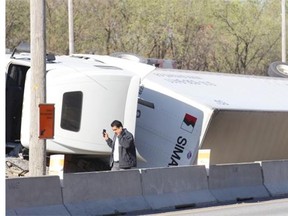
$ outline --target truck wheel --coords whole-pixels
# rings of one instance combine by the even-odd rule
[[[271,63],[269,66],[268,71],[268,75],[272,77],[283,77],[288,78],[288,64],[280,61],[278,61]]]

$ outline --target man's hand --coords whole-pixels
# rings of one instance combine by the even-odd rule
[[[109,139],[109,136],[107,132],[105,131],[107,130],[103,130],[102,134],[103,134],[104,139],[107,140]]]

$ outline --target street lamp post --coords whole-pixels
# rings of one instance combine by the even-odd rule
[[[286,14],[285,1],[287,0],[282,0],[281,9],[282,7],[282,14],[281,12],[282,16],[282,62],[286,62],[286,21],[285,14],[286,16],[285,12]]]
[[[73,0],[68,0],[68,20],[69,26],[68,24],[69,28],[69,55],[73,54],[74,52],[74,32],[73,15]]]

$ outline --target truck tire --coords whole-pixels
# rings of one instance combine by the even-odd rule
[[[288,64],[284,62],[278,61],[274,62],[269,65],[268,71],[268,75],[272,77],[281,77],[288,78]]]

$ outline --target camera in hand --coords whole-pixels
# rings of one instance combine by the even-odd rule
[[[106,129],[105,130],[104,128],[102,133],[104,138],[106,131]]]

